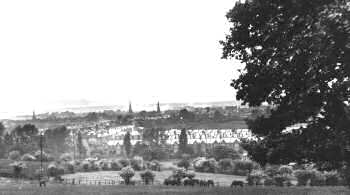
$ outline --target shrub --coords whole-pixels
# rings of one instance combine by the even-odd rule
[[[111,169],[114,171],[118,171],[122,169],[122,165],[117,161],[112,161],[111,164]]]
[[[99,163],[102,170],[109,170],[110,169],[110,165],[111,163],[109,161],[105,160],[101,160],[100,163]]]
[[[130,161],[127,159],[120,159],[119,161],[118,159],[119,164],[123,166],[121,167],[125,167],[130,166]]]
[[[256,163],[252,161],[235,160],[233,161],[234,167],[234,174],[241,175],[245,175],[249,174],[252,170],[260,168],[258,167],[260,166]]]
[[[312,172],[312,176],[310,181],[310,185],[313,186],[321,186],[325,185],[326,177],[320,172],[315,170],[313,171]]]
[[[66,162],[66,166],[69,173],[74,173],[75,171],[75,162],[73,161],[71,161],[67,163]]]
[[[156,160],[154,160],[152,161],[147,163],[147,168],[152,170],[153,171],[160,171],[160,162]]]
[[[275,182],[276,185],[279,186],[286,186],[284,185],[290,186],[291,184],[291,180],[290,176],[289,176],[285,174],[281,175],[283,174],[278,174],[273,177],[273,178]]]
[[[201,160],[198,162],[195,163],[198,164],[194,167],[197,172],[202,172],[215,173],[217,171],[218,167],[218,165],[215,159],[211,158],[213,159],[209,159]]]
[[[90,170],[90,165],[91,167],[90,162],[86,161],[83,161],[81,164],[81,166],[84,172],[85,170],[86,172]]]
[[[72,156],[68,153],[62,153],[64,154],[60,155],[59,160],[62,161],[66,162],[71,161],[73,160]]]
[[[42,161],[46,162],[49,161],[53,161],[54,159],[52,156],[43,151],[42,154]],[[38,162],[39,161],[41,160],[41,151],[39,150],[35,152],[34,155]]]
[[[58,173],[57,166],[55,163],[51,163],[48,165],[47,172],[48,176],[51,177],[56,177],[57,173]]]
[[[279,171],[278,169],[279,174],[284,175],[290,175],[294,172],[293,171],[292,167],[284,165],[284,166],[279,167]]]
[[[155,176],[155,175],[152,171],[148,170],[144,171],[146,172],[140,173],[140,175],[142,180],[147,186],[149,183],[153,183]]]
[[[195,172],[193,171],[189,171],[187,172],[185,177],[189,178],[191,181],[195,176]]]
[[[279,166],[277,165],[270,165],[266,167],[265,170],[265,174],[270,177],[272,178],[278,174],[279,174]]]
[[[131,178],[135,175],[135,171],[129,166],[122,168],[120,174],[120,175],[123,179],[124,180],[126,185],[129,185],[130,183]]]
[[[186,169],[186,170],[190,167],[190,163],[189,160],[184,158],[185,159],[181,159],[177,164],[178,167],[182,167]]]
[[[325,185],[330,186],[336,186],[340,184],[340,178],[339,174],[335,171],[330,171],[332,172],[328,172],[324,173],[325,179]]]
[[[221,159],[218,163],[219,170],[221,173],[232,174],[234,169],[234,164],[232,159],[227,158],[225,159]]]
[[[133,169],[137,171],[143,170],[144,168],[143,164],[143,160],[142,157],[135,156],[134,158],[130,160],[130,164]]]
[[[45,174],[44,169],[39,169],[41,168],[37,169],[36,169],[33,176],[34,178],[32,179],[37,179],[38,180],[42,178],[43,176],[44,178],[44,172]]]
[[[299,186],[303,186],[307,185],[313,175],[313,172],[309,170],[298,170],[294,172],[295,177],[297,178],[298,184]]]
[[[183,168],[179,168],[174,170],[173,171],[172,176],[177,179],[181,179],[185,177],[186,177],[186,170]]]
[[[13,167],[13,173],[16,178],[17,176],[17,178],[22,176],[22,174],[23,170],[27,168],[26,164],[24,162],[20,162],[16,161],[12,163],[9,166]]]
[[[266,176],[263,171],[257,170],[252,171],[249,175],[248,173],[247,179],[248,185],[257,185],[262,184],[263,178]]]
[[[23,155],[22,154],[21,160],[24,161],[35,161],[36,160],[35,156],[32,155],[28,153],[27,153]]]
[[[9,153],[9,159],[14,160],[19,160],[21,156],[19,151],[15,150],[10,152]]]

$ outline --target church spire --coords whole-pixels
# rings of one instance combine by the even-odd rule
[[[160,113],[161,112],[160,107],[159,100],[157,103],[157,113]]]
[[[33,111],[32,120],[36,120],[36,115],[34,109]]]
[[[131,103],[131,101],[129,101],[129,111],[127,112],[132,113],[133,113]]]

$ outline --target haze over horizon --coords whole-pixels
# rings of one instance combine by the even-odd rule
[[[17,113],[30,113],[34,110],[39,112],[73,106],[81,100],[99,105],[125,105],[129,100],[136,104],[151,104],[158,101],[166,103],[183,102],[235,101],[235,91],[230,85],[231,80],[238,75],[237,68],[242,67],[237,61],[221,60],[221,48],[219,41],[224,39],[229,27],[225,15],[234,5],[235,0],[223,0],[218,2],[207,0],[195,0],[191,1],[179,0],[164,1],[158,0],[143,1],[139,0],[124,1],[68,0],[54,2],[41,0],[23,1],[0,1],[0,8],[0,61],[2,73],[0,77],[1,88],[0,117]]]

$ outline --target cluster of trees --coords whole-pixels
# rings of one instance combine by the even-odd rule
[[[248,145],[247,149],[252,158],[263,165],[267,163],[284,164],[291,162],[306,163],[316,163],[320,169],[338,169],[344,166],[350,167],[350,111],[349,107],[350,91],[350,5],[347,0],[320,0],[308,1],[300,0],[286,1],[264,0],[252,0],[238,3],[226,15],[232,26],[225,40],[221,42],[223,46],[223,59],[235,58],[245,64],[238,78],[233,80],[232,85],[237,91],[236,98],[251,106],[260,106],[263,102],[274,106],[269,115],[262,115],[248,121],[248,125],[254,134],[263,138]],[[303,127],[286,132],[286,127],[303,122]]]

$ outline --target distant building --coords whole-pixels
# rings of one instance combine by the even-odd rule
[[[159,101],[157,103],[157,113],[161,113]]]
[[[36,120],[37,119],[36,116],[35,111],[33,111],[32,120]]]
[[[129,102],[129,110],[128,111],[131,115],[133,113],[132,106],[131,107],[131,102]]]

